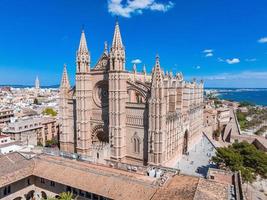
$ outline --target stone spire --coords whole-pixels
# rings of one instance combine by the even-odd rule
[[[40,89],[40,83],[38,77],[39,76],[36,76],[35,85],[35,89],[38,89],[36,90]]]
[[[82,31],[80,40],[79,47],[77,51],[76,60],[77,66],[76,73],[86,73],[90,71],[90,54],[88,50],[87,44],[84,31]]]
[[[115,27],[115,29],[113,39],[112,48],[123,48],[123,45],[121,36],[120,29],[118,21],[117,20]]]
[[[149,100],[149,120],[148,141],[149,145],[148,146],[148,151],[149,153],[148,158],[148,162],[151,163],[158,164],[164,162],[166,158],[166,150],[165,146],[166,136],[166,110],[167,106],[166,104],[166,100],[164,96],[164,90],[163,79],[164,75],[162,70],[161,70],[159,57],[157,54],[156,58],[156,62],[152,73],[152,77],[151,96]]]
[[[125,50],[122,41],[120,30],[118,22],[116,22],[115,28],[112,45],[110,53],[110,61],[111,65],[110,67],[111,71],[124,71],[125,69]]]
[[[70,103],[69,105],[69,100],[72,96],[69,94],[70,86],[67,72],[67,68],[65,64],[64,63],[64,67],[61,80],[59,96],[59,114],[60,134],[60,138],[59,136],[60,142],[60,150],[63,151],[74,152],[74,135],[72,121],[73,119],[69,116],[72,116],[72,108]]]
[[[83,29],[82,31],[80,41],[79,47],[78,51],[81,52],[88,52],[87,44],[85,34]]]
[[[152,76],[152,87],[155,87],[162,86],[163,82],[163,73],[160,66],[160,60],[158,54],[156,57],[156,61],[155,65],[153,69]]]
[[[60,88],[63,89],[70,89],[70,85],[68,76],[67,71],[67,67],[65,63],[64,66],[64,67],[62,76]]]

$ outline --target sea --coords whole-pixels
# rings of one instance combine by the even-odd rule
[[[205,93],[211,93],[215,94],[218,98],[228,100],[240,102],[249,102],[258,105],[267,106],[267,88],[205,88]],[[9,86],[16,88],[34,87],[35,86],[17,85],[0,85],[0,87]],[[58,85],[52,85],[50,86],[45,86],[40,88],[57,88],[60,86]]]
[[[206,88],[205,91],[210,91],[218,96],[218,98],[223,99],[240,102],[249,102],[258,105],[267,106],[267,88]]]

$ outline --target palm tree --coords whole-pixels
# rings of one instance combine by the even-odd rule
[[[64,192],[60,194],[60,200],[72,200],[73,198],[73,194],[70,192]]]
[[[59,198],[51,197],[49,197],[45,200],[72,200],[73,198],[73,194],[69,192],[64,192],[59,194]],[[46,199],[41,199],[44,200]]]

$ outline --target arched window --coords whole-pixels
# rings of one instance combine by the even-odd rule
[[[134,94],[136,95],[136,103],[143,103],[142,98],[142,96],[138,93]]]
[[[136,137],[134,137],[133,142],[134,148],[134,152],[139,154],[140,152],[140,139]]]

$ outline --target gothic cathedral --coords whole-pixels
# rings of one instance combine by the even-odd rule
[[[91,67],[90,56],[84,31],[82,31],[79,47],[76,56],[76,83],[75,87],[71,88],[68,77],[66,65],[64,67],[60,90],[60,150],[66,152],[71,152],[90,157],[110,159],[125,162],[148,164],[163,165],[184,154],[200,140],[202,134],[203,116],[203,82],[198,83],[194,80],[191,82],[184,81],[181,73],[173,74],[168,72],[164,73],[161,67],[159,56],[156,56],[154,67],[151,74],[147,73],[144,67],[142,72],[137,72],[135,64],[131,73],[125,69],[125,50],[122,39],[118,22],[116,22],[112,45],[109,51],[105,42],[104,50],[99,60],[94,67]]]

